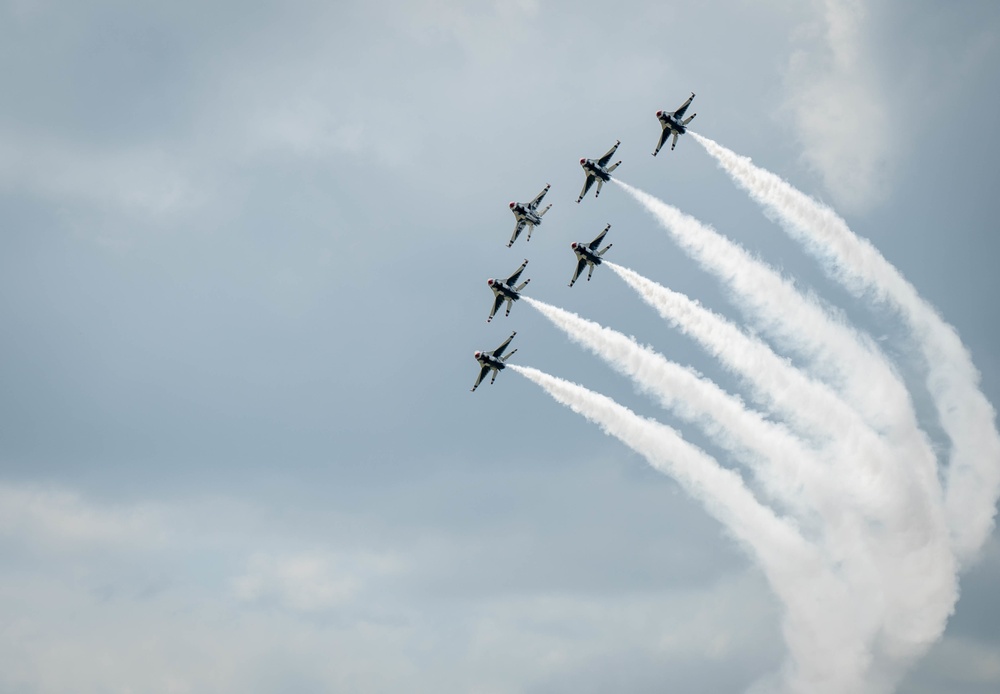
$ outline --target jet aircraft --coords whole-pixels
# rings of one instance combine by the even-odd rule
[[[620,141],[616,141],[616,144],[604,155],[599,160],[585,159],[580,159],[580,164],[586,175],[585,183],[577,202],[579,203],[589,190],[595,181],[597,181],[597,189],[595,193],[595,199],[599,196],[603,183],[611,179],[610,173],[620,165],[621,160],[610,166],[606,166],[620,144]]]
[[[610,222],[601,233],[588,244],[574,242],[570,245],[578,259],[575,272],[569,284],[571,288],[583,270],[585,266],[589,265],[589,270],[587,280],[590,281],[595,266],[601,264],[603,254],[613,246],[609,244],[604,248],[599,251],[596,250],[604,238],[611,226]]]
[[[541,224],[543,215],[551,208],[551,203],[538,213],[537,209],[550,187],[548,183],[541,192],[529,203],[510,202],[509,207],[515,216],[516,224],[511,238],[507,246],[511,247],[526,225],[528,229],[526,241],[529,241],[534,227]]]
[[[516,334],[515,330],[499,347],[492,351],[475,351],[474,356],[481,366],[481,370],[471,392],[474,392],[488,372],[492,369],[493,373],[490,383],[492,385],[495,381],[497,374],[506,367],[506,361],[518,350],[516,349],[505,356],[501,356]]]
[[[686,119],[683,118],[686,111],[695,96],[693,91],[690,96],[675,112],[661,111],[657,111],[656,116],[660,122],[662,127],[662,132],[656,148],[652,154],[655,157],[670,135],[673,135],[671,150],[675,148],[678,140],[678,136],[687,132],[687,125],[698,114],[694,114]]]
[[[530,279],[525,281],[516,287],[515,284],[528,263],[527,258],[514,273],[509,276],[506,280],[500,280],[492,278],[488,279],[487,283],[495,295],[495,299],[487,322],[491,322],[496,312],[504,301],[508,302],[505,315],[508,317],[512,306],[512,303],[520,298],[519,293],[530,281]]]

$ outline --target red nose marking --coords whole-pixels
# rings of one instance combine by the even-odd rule
[[[481,353],[482,352],[477,351],[474,353],[474,357],[477,359],[480,357]]]
[[[510,202],[509,204],[509,208],[513,209],[516,203],[514,202]]]
[[[661,117],[662,113],[662,111],[658,111],[657,110],[656,115],[658,118]]]
[[[586,159],[582,158],[581,160],[580,158],[580,164],[583,165],[585,163]]]
[[[491,286],[494,284],[494,279],[490,278],[489,280],[488,278],[487,284]]]
[[[575,249],[577,246],[577,242],[572,242],[571,244],[571,248]]]

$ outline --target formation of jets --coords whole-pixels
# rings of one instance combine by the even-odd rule
[[[530,241],[532,231],[542,223],[542,218],[553,205],[538,210],[551,186],[547,184],[529,203],[510,202],[508,206],[515,217],[515,227],[507,246],[511,247],[527,227],[526,243]],[[595,199],[599,197],[603,184],[612,179],[611,174],[622,164],[620,160],[608,166],[620,144],[620,139],[599,159],[580,158],[579,162],[584,171],[585,179],[577,203],[581,202],[596,182]],[[521,291],[529,284],[530,279],[517,284],[528,263],[527,259],[506,279],[488,278],[487,284],[495,296],[487,322],[491,322],[501,306],[506,302],[505,316],[509,316],[513,303],[519,300]],[[657,111],[656,116],[662,128],[653,156],[657,155],[668,139],[672,137],[671,151],[675,148],[679,137],[687,132],[687,127],[697,114],[684,117],[695,96],[693,91],[690,97],[674,111]],[[611,226],[610,222],[590,243],[572,242],[571,247],[576,257],[576,268],[568,286],[573,286],[585,268],[588,268],[587,281],[591,279],[594,268],[602,263],[604,254],[611,248],[612,244],[600,247]],[[493,351],[475,351],[474,356],[480,366],[480,372],[472,388],[474,393],[489,371],[493,372],[490,383],[494,383],[499,372],[506,368],[506,362],[518,349],[503,355],[516,334],[516,330]]]

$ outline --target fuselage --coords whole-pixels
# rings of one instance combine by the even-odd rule
[[[495,370],[503,370],[505,367],[505,363],[500,359],[487,352],[476,351],[474,354],[475,359],[482,365],[480,366],[488,367]]]
[[[515,288],[507,284],[502,280],[491,278],[486,281],[488,285],[495,295],[502,296],[506,299],[514,301],[519,300],[519,294]]]
[[[580,162],[581,166],[587,174],[592,175],[606,182],[610,180],[611,176],[605,167],[600,166],[597,162],[591,159],[581,159]]]
[[[659,111],[657,113],[657,117],[663,127],[679,134],[685,134],[688,128],[679,120],[675,117],[674,113],[669,112]]]
[[[596,265],[601,264],[602,260],[601,256],[597,254],[597,252],[584,243],[573,242],[570,246],[579,259],[583,260],[591,264]]]
[[[518,221],[524,221],[533,225],[539,225],[541,222],[541,217],[527,206],[520,203],[510,203],[510,208]]]

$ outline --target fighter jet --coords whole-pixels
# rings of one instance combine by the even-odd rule
[[[506,361],[518,350],[516,349],[506,356],[502,356],[504,351],[516,334],[516,331],[497,348],[491,352],[487,351],[475,351],[474,356],[481,366],[481,370],[472,390],[473,393],[480,384],[488,371],[493,370],[493,374],[490,382],[491,386],[495,381],[497,374],[506,367]]]
[[[509,207],[515,216],[516,220],[516,225],[511,238],[507,246],[510,248],[526,225],[528,229],[526,241],[530,241],[531,234],[535,225],[540,225],[542,221],[541,217],[551,208],[551,203],[538,213],[537,209],[545,195],[548,191],[551,185],[547,184],[541,192],[529,203],[524,203],[510,202]]]
[[[575,272],[569,284],[571,288],[586,265],[590,265],[587,280],[590,281],[594,267],[601,264],[603,254],[613,246],[609,244],[604,248],[599,251],[596,250],[604,238],[610,228],[609,223],[602,232],[593,240],[588,244],[574,242],[570,245],[578,259]]]
[[[608,168],[607,164],[620,144],[620,141],[616,141],[616,143],[606,154],[596,161],[589,159],[580,159],[580,164],[585,171],[586,177],[582,191],[577,200],[578,204],[587,193],[594,182],[597,181],[597,189],[595,195],[595,199],[599,196],[603,183],[611,179],[610,173],[620,165],[620,160]]]
[[[675,148],[678,140],[678,136],[687,132],[687,125],[698,114],[694,114],[686,119],[683,119],[684,114],[695,96],[693,91],[690,96],[675,112],[661,111],[657,111],[656,116],[660,122],[662,127],[662,132],[656,148],[652,154],[655,157],[670,135],[673,135],[671,150]]]
[[[496,296],[487,322],[491,322],[496,312],[504,301],[508,302],[505,315],[508,317],[512,306],[512,302],[516,301],[520,298],[519,293],[530,281],[530,279],[525,281],[518,286],[514,286],[529,261],[525,259],[518,269],[505,280],[491,278],[486,282]]]

